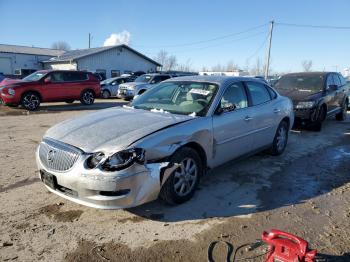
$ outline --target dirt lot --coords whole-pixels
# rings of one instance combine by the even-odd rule
[[[288,231],[308,240],[313,248],[317,248],[322,258],[328,261],[350,261],[350,121],[338,122],[332,119],[327,120],[321,133],[303,130],[294,130],[290,135],[289,144],[285,153],[279,157],[272,157],[263,153],[214,169],[204,178],[194,198],[189,202],[177,207],[169,207],[159,200],[133,209],[108,211],[92,209],[69,202],[47,191],[39,179],[35,163],[34,152],[45,131],[54,124],[71,117],[112,106],[121,105],[121,101],[113,100],[104,101],[100,100],[92,107],[84,107],[78,103],[68,106],[64,104],[44,105],[41,111],[33,114],[17,109],[0,107],[0,261],[7,261],[206,261],[206,252],[208,244],[212,241],[220,239],[231,242],[236,247],[241,244],[254,241],[261,236],[262,231],[274,228]],[[215,254],[222,262],[224,247],[219,247]]]

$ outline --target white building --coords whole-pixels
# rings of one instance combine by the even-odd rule
[[[27,75],[35,71],[43,68],[41,61],[47,60],[53,57],[59,56],[64,53],[64,51],[45,48],[31,47],[10,45],[6,45],[0,44],[0,72],[6,75]]]
[[[73,50],[64,52],[64,51],[43,48],[16,46],[4,45],[0,45],[0,71],[7,75],[26,75],[34,71],[41,69],[82,70],[103,73],[107,78],[137,71],[150,72],[156,72],[160,64],[126,45],[122,45],[84,49]]]
[[[62,56],[55,57],[43,62],[45,69],[83,70],[94,72],[98,72],[104,74],[108,78],[121,75],[125,73],[129,73],[137,71],[150,72],[156,72],[158,67],[162,66],[160,64],[126,45],[118,45],[116,46],[102,47],[78,50],[68,51],[61,55]]]

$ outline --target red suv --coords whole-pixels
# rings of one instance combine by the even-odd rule
[[[21,105],[28,110],[36,110],[39,106],[41,102],[57,102],[64,101],[71,104],[75,100],[80,100],[81,103],[85,105],[90,105],[94,103],[94,99],[100,95],[101,90],[100,83],[92,73],[79,71],[62,71],[42,70],[34,73],[22,79],[22,81],[10,83],[4,86],[1,90],[1,98],[5,104],[16,105]]]

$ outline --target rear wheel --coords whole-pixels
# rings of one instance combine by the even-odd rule
[[[339,121],[344,121],[346,119],[347,115],[348,103],[349,105],[348,100],[345,100],[345,101],[342,107],[342,111],[340,113],[336,114],[336,120]]]
[[[22,106],[26,109],[30,111],[33,111],[37,109],[40,105],[40,98],[38,94],[33,92],[29,92],[25,94],[24,94],[21,101]]]
[[[276,155],[274,156],[280,155],[283,153],[286,147],[288,140],[288,135],[289,127],[287,121],[282,121],[279,125],[276,132],[271,149],[270,150],[271,155]]]
[[[203,165],[201,160],[198,154],[194,149],[185,147],[176,152],[171,158],[170,163],[179,165],[177,169],[175,169],[164,184],[162,188],[160,193],[160,197],[168,203],[171,204],[179,204],[187,201],[193,196],[196,189],[198,185],[200,177],[203,172]]]
[[[94,102],[95,96],[93,92],[94,91],[89,90],[85,90],[82,94],[80,100],[83,105],[92,105]]]
[[[102,98],[107,99],[111,97],[111,93],[107,90],[103,90],[102,94]]]

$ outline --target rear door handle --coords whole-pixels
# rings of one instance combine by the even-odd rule
[[[279,109],[274,109],[273,111],[274,113],[278,113],[282,111]]]
[[[252,117],[248,116],[246,116],[244,120],[247,121],[249,121],[253,119]]]

